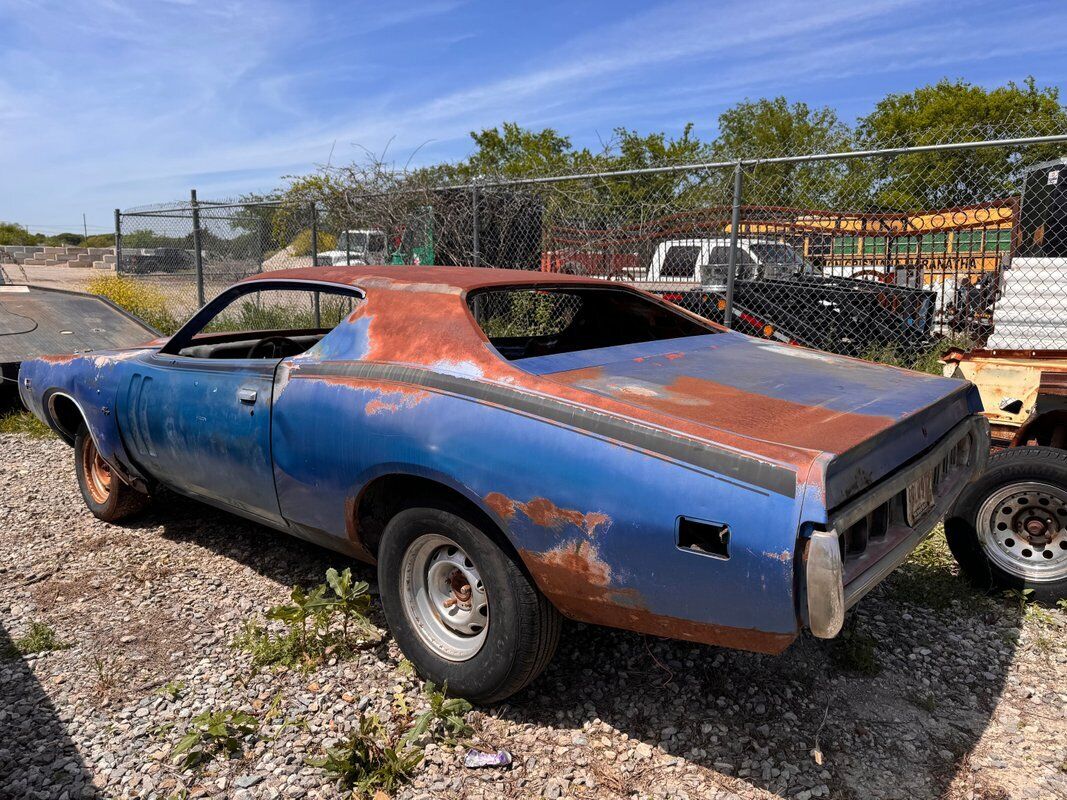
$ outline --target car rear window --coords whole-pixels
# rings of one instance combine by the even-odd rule
[[[468,300],[474,318],[494,347],[506,358],[510,360],[715,333],[719,330],[671,307],[631,291],[608,287],[552,287],[495,289],[473,293]]]

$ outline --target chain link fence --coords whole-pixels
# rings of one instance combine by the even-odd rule
[[[787,155],[603,173],[491,179],[460,185],[435,185],[427,174],[389,175],[386,181],[354,181],[313,201],[251,200],[244,202],[185,202],[116,212],[117,270],[161,292],[177,317],[185,316],[236,280],[253,273],[318,264],[468,265],[594,276],[640,286],[702,316],[750,334],[856,356],[908,363],[947,343],[1011,350],[1067,349],[1067,134],[825,154]],[[515,313],[553,330],[566,322],[568,311],[557,296],[544,310],[524,300]],[[490,309],[496,325],[509,329],[501,309]]]

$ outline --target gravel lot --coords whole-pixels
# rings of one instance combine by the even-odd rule
[[[461,761],[465,747],[428,746],[424,763],[400,797],[467,797],[894,798],[1067,798],[1067,617],[1061,609],[1025,609],[1017,600],[980,598],[961,586],[936,546],[906,566],[859,606],[852,647],[805,638],[780,657],[758,656],[574,625],[566,629],[559,654],[544,676],[511,703],[472,712],[473,746],[508,749],[515,759],[511,769],[467,769]],[[332,553],[174,497],[123,528],[91,518],[77,493],[70,450],[57,440],[0,434],[0,649],[28,631],[31,622],[46,622],[70,648],[0,662],[0,797],[346,797],[324,772],[304,762],[350,730],[360,708],[394,720],[398,692],[415,708],[423,697],[390,638],[351,659],[311,671],[255,671],[232,643],[244,620],[261,619],[265,608],[285,600],[292,583],[320,583],[327,568],[347,563]],[[191,716],[206,709],[240,709],[256,716],[260,729],[237,758],[213,761],[200,775],[179,771],[171,752]],[[373,570],[355,565],[357,575],[373,581]],[[182,684],[177,697],[160,689]]]

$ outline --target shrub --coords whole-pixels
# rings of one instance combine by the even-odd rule
[[[290,244],[293,254],[297,256],[310,256],[312,253],[312,233],[310,229],[304,229],[297,234]],[[336,249],[337,245],[336,237],[331,234],[319,231],[317,235],[317,240],[318,252],[323,252]]]
[[[414,743],[428,733],[434,739],[438,739],[446,743],[454,743],[456,739],[471,734],[473,729],[466,722],[465,715],[472,710],[471,703],[461,698],[448,698],[447,693],[447,684],[439,692],[433,682],[427,681],[423,690],[429,704],[428,708],[414,717],[411,727],[401,740],[406,743]]]
[[[160,292],[130,278],[118,275],[102,275],[89,280],[87,288],[89,292],[103,297],[140,318],[163,334],[172,334],[177,330],[180,324],[167,307],[166,297]]]
[[[107,234],[98,234],[89,236],[85,238],[83,244],[85,247],[104,248],[114,247],[115,243],[115,238],[114,234],[109,233]]]

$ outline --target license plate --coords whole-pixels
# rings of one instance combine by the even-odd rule
[[[930,470],[911,483],[906,491],[908,526],[913,526],[934,506],[934,470]]]

